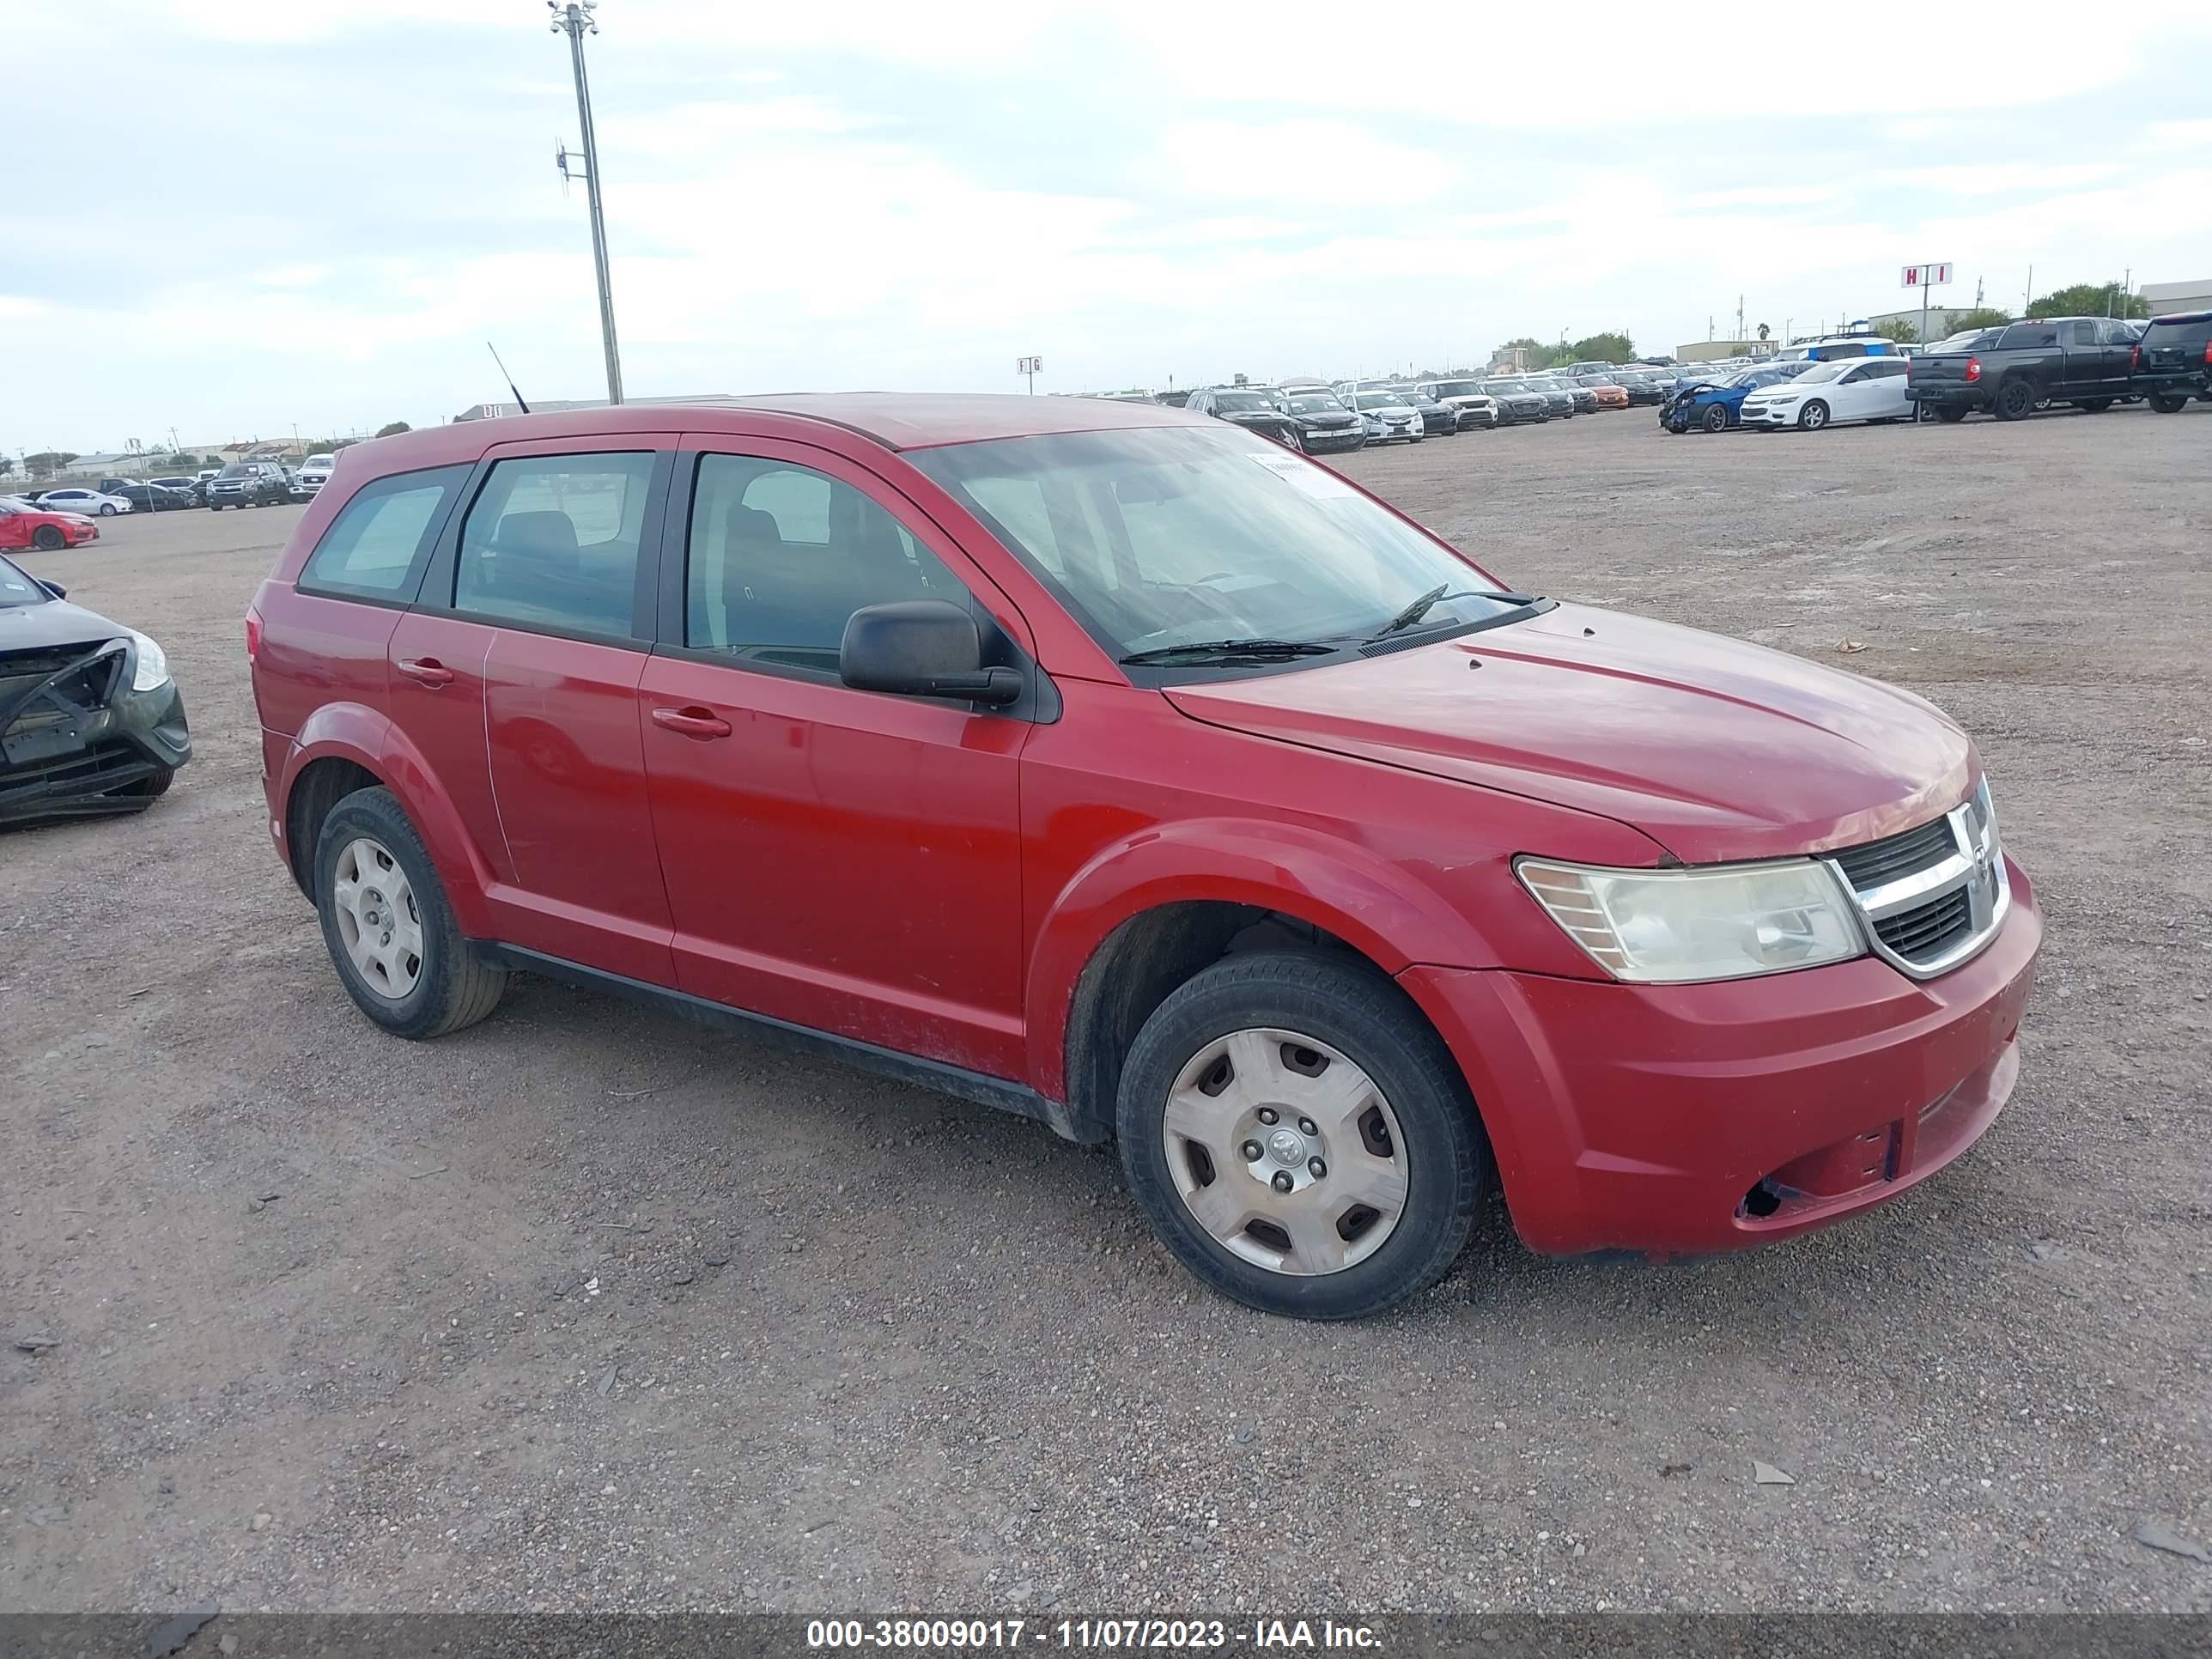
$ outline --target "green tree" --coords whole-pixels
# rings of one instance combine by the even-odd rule
[[[2005,311],[1984,306],[1972,308],[1953,315],[1948,325],[1948,332],[1953,334],[1972,331],[2001,327],[2014,320]]]
[[[2117,279],[2105,283],[2078,283],[2056,289],[2031,301],[2026,314],[2030,318],[2109,315],[2124,318],[2144,318],[2151,314],[2147,302]]]
[[[24,457],[24,465],[30,476],[38,477],[50,474],[79,458],[76,452],[39,452]]]
[[[412,429],[410,424],[404,421],[395,421],[387,423],[378,429],[374,434],[378,439],[408,432]]]
[[[1632,337],[1623,331],[1598,333],[1581,339],[1565,348],[1559,361],[1600,361],[1623,364],[1632,360],[1636,355]]]
[[[1899,343],[1917,343],[1919,337],[1917,327],[1910,322],[1893,319],[1877,325],[1875,331],[1890,341]]]

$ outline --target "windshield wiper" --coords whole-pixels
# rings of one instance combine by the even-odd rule
[[[1453,590],[1445,583],[1419,596],[1364,641],[1373,643],[1413,626],[1437,604],[1449,599],[1478,598],[1507,602],[1517,607],[1537,604],[1538,596],[1492,590]]]
[[[1119,663],[1131,666],[1181,663],[1191,659],[1231,660],[1240,659],[1256,660],[1280,660],[1306,656],[1332,654],[1344,648],[1341,644],[1255,637],[1153,647],[1120,657]]]

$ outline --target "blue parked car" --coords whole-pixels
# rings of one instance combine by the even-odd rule
[[[1668,431],[1680,434],[1697,427],[1714,434],[1739,424],[1740,409],[1750,392],[1788,381],[1819,364],[1801,361],[1762,364],[1738,371],[1716,381],[1693,380],[1680,383],[1659,411],[1660,424]]]

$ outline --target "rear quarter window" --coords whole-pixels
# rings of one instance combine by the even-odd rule
[[[339,510],[302,568],[297,585],[304,592],[410,604],[444,521],[471,469],[465,465],[387,476],[366,484]]]

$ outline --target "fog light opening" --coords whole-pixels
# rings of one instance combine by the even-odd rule
[[[1778,1211],[1783,1202],[1783,1194],[1763,1177],[1747,1190],[1741,1202],[1741,1212],[1751,1218],[1760,1218],[1770,1217]]]

